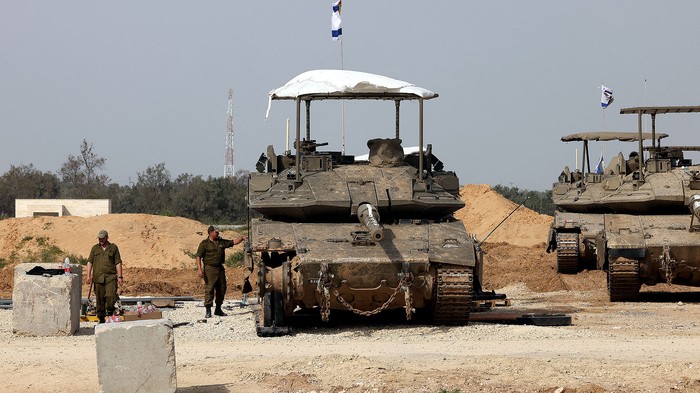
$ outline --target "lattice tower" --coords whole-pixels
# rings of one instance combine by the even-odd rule
[[[224,177],[234,177],[235,173],[234,166],[234,139],[233,116],[233,104],[232,100],[233,94],[233,90],[229,88],[228,95],[227,115],[226,134],[226,147],[225,154]]]

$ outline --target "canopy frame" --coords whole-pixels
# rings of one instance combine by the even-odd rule
[[[289,94],[277,94],[277,92],[301,78],[304,74],[298,76],[284,86],[270,92],[269,100],[296,100],[295,162],[296,169],[295,180],[299,181],[301,177],[301,170],[299,148],[301,144],[301,101],[306,102],[306,139],[311,140],[311,128],[310,113],[311,101],[320,100],[390,100],[395,102],[395,138],[400,138],[400,102],[406,100],[418,100],[419,111],[418,126],[419,152],[418,173],[420,182],[424,181],[423,169],[424,165],[423,132],[423,101],[434,98],[440,95],[406,82],[391,79],[378,75],[342,70],[318,71],[325,74],[317,76],[314,82],[319,82],[324,75],[332,75],[355,78],[359,77],[382,78],[381,81],[386,81],[402,86],[400,87],[388,87],[374,84],[362,79],[362,88],[366,89],[369,85],[376,90],[372,92],[357,90],[353,87],[345,87],[341,86],[335,91],[319,91],[311,92],[307,91]],[[329,80],[323,87],[332,86],[334,81]],[[413,92],[402,92],[401,89],[407,89]]]
[[[639,145],[639,156],[638,156],[640,172],[640,182],[644,182],[644,174],[642,169],[643,157],[643,146],[641,138],[642,132],[642,115],[647,114],[651,116],[652,135],[655,135],[656,114],[679,113],[689,113],[700,112],[700,106],[651,106],[649,107],[633,107],[620,109],[620,114],[637,114],[638,120],[638,132],[640,136]],[[652,149],[650,149],[650,157],[654,157],[657,149],[656,145],[652,143]],[[654,165],[658,165],[656,161]]]

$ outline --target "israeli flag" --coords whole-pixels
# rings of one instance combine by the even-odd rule
[[[601,85],[602,94],[601,97],[601,104],[602,108],[607,108],[614,100],[612,90],[603,85]]]
[[[341,13],[342,0],[337,0],[339,1],[334,2],[332,6],[333,11],[331,20],[332,34],[332,39],[335,41],[339,40],[342,34],[341,21],[340,15]]]
[[[595,169],[595,173],[601,174],[605,171],[604,170],[605,165],[602,150],[601,153],[600,159]]]

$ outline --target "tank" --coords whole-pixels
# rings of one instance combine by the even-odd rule
[[[407,321],[419,314],[436,324],[467,324],[475,297],[481,290],[482,253],[476,240],[452,214],[465,205],[459,198],[459,180],[455,173],[444,169],[442,162],[432,153],[432,144],[423,145],[423,103],[439,95],[409,83],[372,74],[343,70],[322,70],[303,73],[283,86],[270,92],[270,100],[295,100],[296,107],[295,151],[277,155],[273,146],[269,146],[258,162],[258,173],[250,173],[248,199],[250,208],[261,214],[262,218],[252,220],[249,244],[248,269],[258,268],[257,282],[262,303],[262,314],[258,328],[258,335],[274,335],[286,333],[294,313],[319,312],[323,321],[329,321],[337,310],[349,311],[360,316],[370,316],[386,310],[404,309]],[[367,140],[368,154],[361,156],[346,155],[341,151],[322,151],[329,144],[311,139],[310,102],[328,99],[394,101],[396,130],[385,138]],[[417,101],[418,113],[417,135],[418,148],[403,148],[399,129],[400,105],[404,101]],[[302,103],[305,104],[306,128],[304,138],[301,131]]]
[[[669,135],[656,132],[656,114],[700,112],[700,107],[676,106],[672,107],[639,107],[622,109],[620,114],[638,114],[639,132],[601,132],[573,134],[562,138],[564,142],[578,141],[583,142],[581,170],[563,169],[552,189],[552,198],[557,209],[547,243],[547,252],[556,251],[558,272],[572,275],[583,269],[601,269],[607,271],[610,301],[637,300],[641,284],[650,285],[665,283],[700,287],[700,238],[698,217],[700,217],[700,166],[694,164],[683,153],[700,150],[699,146],[662,146],[661,141]],[[593,141],[613,141],[632,142],[627,157],[621,152],[605,166],[600,158],[595,169],[591,169],[589,143]],[[641,126],[642,115],[651,115],[652,132],[643,134]]]

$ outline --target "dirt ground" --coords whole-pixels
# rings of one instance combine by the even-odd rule
[[[609,303],[604,272],[586,271],[570,277],[557,274],[555,256],[544,253],[544,244],[551,219],[522,207],[485,242],[485,287],[508,295],[513,305],[493,310],[520,313],[562,313],[572,316],[572,326],[550,327],[475,322],[462,327],[436,327],[407,322],[398,314],[370,320],[342,319],[342,323],[300,325],[290,337],[260,338],[255,335],[253,307],[237,308],[243,271],[238,268],[227,268],[229,316],[198,325],[203,310],[199,301],[164,313],[174,321],[192,322],[187,326],[175,328],[178,392],[435,392],[700,392],[700,290],[662,285],[643,289],[640,303]],[[41,246],[35,240],[42,237],[71,255],[86,256],[100,228],[109,230],[111,240],[119,245],[124,259],[124,296],[164,295],[201,297],[203,286],[195,271],[192,255],[207,225],[180,218],[139,215],[114,215],[89,218],[44,218],[0,220],[0,258],[35,256]],[[19,337],[12,334],[11,310],[0,311],[0,392],[93,392],[99,390],[92,324],[83,324],[78,336],[42,338]],[[470,231],[483,239],[515,206],[484,185],[467,185],[461,192],[468,205],[456,214]],[[0,298],[12,297],[12,264],[0,269]],[[223,232],[224,237],[235,237],[237,232]]]

